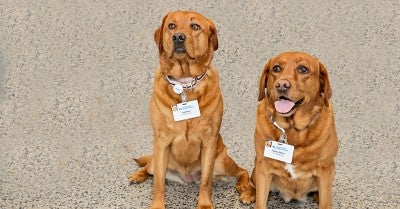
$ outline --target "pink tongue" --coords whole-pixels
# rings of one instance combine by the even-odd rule
[[[295,103],[289,100],[281,99],[277,101],[275,101],[274,105],[275,103],[275,109],[280,113],[287,113],[294,107]]]

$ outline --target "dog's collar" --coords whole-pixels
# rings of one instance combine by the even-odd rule
[[[188,78],[191,80],[188,82],[182,82],[178,80],[170,75],[166,75],[166,79],[169,84],[173,86],[174,86],[178,84],[182,86],[184,88],[182,89],[188,90],[192,89],[202,80],[203,80],[207,72],[207,69],[204,73],[196,77],[192,77]]]

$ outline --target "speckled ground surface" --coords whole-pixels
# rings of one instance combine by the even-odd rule
[[[327,67],[330,74],[338,135],[340,140],[340,151],[336,159],[337,173],[334,185],[334,208],[400,208],[399,128],[400,104],[400,8],[399,1],[366,0],[317,2],[309,0],[301,1],[174,1],[142,1],[136,0],[106,1],[100,0],[78,1],[21,1],[1,0],[0,5],[0,208],[148,208],[151,200],[152,179],[142,184],[129,186],[127,176],[138,168],[130,159],[151,152],[152,134],[149,117],[149,100],[158,53],[153,38],[153,32],[159,25],[164,14],[172,10],[195,10],[214,20],[218,30],[220,49],[215,53],[214,64],[219,71],[225,106],[225,112],[221,131],[230,154],[244,168],[251,170],[254,156],[253,141],[258,78],[267,59],[283,51],[297,50],[309,52],[319,58]],[[184,185],[173,182],[167,182],[167,208],[195,208],[199,185]],[[233,179],[226,182],[217,181],[213,185],[213,198],[216,208],[253,208],[239,203]],[[269,208],[317,208],[310,198],[307,203],[284,203],[277,194],[271,194]]]

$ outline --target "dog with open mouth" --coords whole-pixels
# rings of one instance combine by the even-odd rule
[[[251,189],[248,172],[237,165],[233,159],[227,154],[227,149],[222,140],[220,130],[223,112],[223,105],[218,73],[211,63],[214,51],[218,49],[217,31],[213,22],[202,15],[191,11],[178,11],[168,13],[164,18],[160,27],[155,31],[154,38],[159,50],[159,65],[154,78],[154,87],[150,105],[150,111],[152,126],[154,131],[153,154],[144,156],[135,160],[142,168],[130,175],[129,180],[133,183],[139,183],[145,181],[150,174],[154,176],[152,208],[165,208],[165,179],[187,183],[200,182],[197,208],[206,209],[213,208],[211,197],[212,183],[213,176],[231,176],[237,178],[236,188],[240,194],[240,200],[245,203],[250,203],[250,196],[241,195],[248,194]]]
[[[253,187],[252,196],[256,198],[256,209],[266,209],[269,191],[279,191],[283,199],[287,202],[293,199],[300,200],[305,200],[307,194],[313,192],[315,200],[319,202],[319,209],[332,208],[332,191],[335,169],[334,159],[338,150],[338,141],[336,133],[331,95],[332,95],[327,69],[320,61],[307,53],[299,52],[285,52],[269,60],[265,66],[260,80],[255,134],[254,139],[256,154],[255,163],[251,179]]]

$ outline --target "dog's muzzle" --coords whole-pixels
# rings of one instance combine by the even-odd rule
[[[175,33],[172,38],[172,40],[174,44],[174,52],[179,54],[187,52],[186,51],[185,46],[184,44],[186,39],[186,35],[183,33]]]

